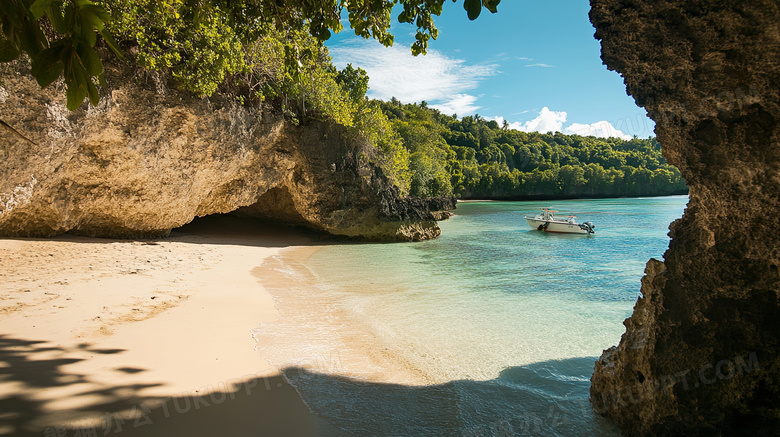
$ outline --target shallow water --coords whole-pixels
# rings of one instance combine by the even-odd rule
[[[455,217],[440,223],[443,233],[437,241],[403,244],[335,244],[316,249],[293,249],[263,266],[270,280],[264,284],[274,296],[281,314],[280,320],[259,327],[255,332],[259,352],[285,373],[309,407],[342,435],[619,435],[614,427],[591,412],[587,401],[590,373],[600,351],[617,343],[624,330],[621,322],[629,315],[636,300],[645,263],[650,257],[661,258],[668,245],[668,224],[682,215],[688,197],[555,201],[555,208],[596,224],[595,236],[543,233],[529,228],[522,215],[535,215],[540,202],[459,202]]]

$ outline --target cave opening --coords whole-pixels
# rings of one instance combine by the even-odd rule
[[[310,222],[305,219],[298,209],[291,193],[286,187],[277,186],[268,190],[258,198],[256,202],[250,205],[241,207],[229,214],[236,217],[245,218],[252,218],[262,220],[271,223],[283,224],[291,226],[299,226],[304,227],[311,226]]]
[[[178,233],[199,234],[227,234],[260,236],[262,235],[286,236],[295,239],[301,236],[312,238],[319,235],[297,210],[293,199],[288,189],[283,187],[273,187],[260,196],[256,202],[227,213],[208,215],[194,218],[191,222],[173,230],[172,234]]]

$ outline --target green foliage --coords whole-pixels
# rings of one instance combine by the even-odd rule
[[[259,101],[276,107],[294,121],[303,122],[309,119],[330,119],[344,126],[353,126],[367,103],[364,98],[368,81],[365,71],[350,66],[339,72],[332,65],[327,49],[305,30],[286,33],[271,33],[261,38],[248,49],[246,57],[249,69],[241,79],[251,84],[251,91],[247,98],[251,101]]]
[[[95,50],[99,34],[106,45],[120,55],[119,45],[114,42],[114,35],[121,41],[121,46],[129,50],[141,66],[153,71],[169,71],[182,87],[202,95],[211,95],[229,75],[250,70],[245,58],[247,50],[261,37],[278,32],[289,35],[306,31],[320,43],[342,29],[341,16],[346,11],[355,34],[366,38],[373,37],[386,46],[393,45],[393,36],[389,33],[392,8],[400,2],[402,9],[398,16],[399,22],[414,24],[417,29],[412,51],[415,55],[426,52],[429,39],[439,35],[432,18],[441,14],[444,0],[137,0],[3,0],[0,15],[2,34],[0,38],[0,62],[10,62],[25,52],[33,62],[32,74],[43,88],[62,76],[66,79],[68,108],[75,110],[87,96],[94,105],[99,99],[97,84],[102,81],[103,65]],[[483,6],[494,13],[500,0],[483,0],[481,4],[464,0],[469,17],[474,20]]]
[[[409,152],[409,194],[420,197],[424,197],[453,194],[452,175],[449,165],[452,159],[456,154],[443,138],[444,129],[433,117],[433,112],[423,106],[409,105],[403,106],[396,100],[390,103],[382,103],[382,107],[390,120],[391,126],[398,136],[402,145]]]
[[[464,8],[467,12],[469,20],[475,20],[480,15],[483,6],[491,12],[493,13],[497,12],[497,7],[501,0],[464,0]]]
[[[104,22],[109,19],[107,12],[100,6],[88,0],[59,1],[55,0],[5,0],[0,9],[0,22],[2,26],[2,35],[0,39],[0,62],[7,62],[17,59],[23,53],[29,56],[32,65],[31,72],[41,87],[46,87],[60,77],[64,77],[66,87],[67,107],[72,110],[76,108],[88,97],[94,106],[98,103],[99,95],[97,84],[103,81],[103,65],[95,49],[99,33],[107,45],[118,53],[118,48],[112,37],[105,29]]]
[[[326,119],[345,126],[374,163],[382,167],[385,175],[404,193],[408,193],[411,181],[409,152],[403,145],[400,137],[380,108],[379,103],[364,98],[368,87],[368,76],[364,70],[347,65],[343,70],[337,70],[332,64],[327,49],[305,29],[296,32],[282,33],[272,33],[260,38],[247,52],[247,63],[252,66],[241,78],[241,82],[250,86],[246,98],[248,102],[258,102],[275,107],[295,122],[300,123]]]
[[[338,72],[335,78],[337,83],[347,92],[352,100],[357,101],[363,99],[368,89],[369,78],[365,70],[358,68],[353,68],[351,64],[348,64],[344,69]]]
[[[401,138],[394,129],[376,101],[371,101],[361,106],[361,111],[355,118],[355,129],[368,143],[376,146],[381,153],[380,164],[385,174],[400,190],[402,194],[408,194],[411,182],[410,161],[410,154],[404,146]]]
[[[467,198],[583,197],[662,195],[687,192],[686,187],[677,169],[667,164],[661,154],[660,144],[654,138],[625,140],[614,138],[585,137],[574,135],[529,133],[512,130],[493,121],[484,120],[478,115],[464,117],[460,120],[423,105],[403,105],[394,99],[381,105],[409,154],[410,194],[420,196],[454,195]]]
[[[259,33],[257,28],[244,28],[245,35],[238,35],[231,17],[232,10],[224,10],[216,3],[203,6],[188,0],[126,0],[121,2],[101,0],[112,19],[106,26],[125,46],[131,47],[137,62],[144,68],[154,71],[170,71],[172,76],[179,81],[182,87],[202,95],[211,95],[227,76],[247,69],[244,57],[244,43],[248,42],[247,37]]]

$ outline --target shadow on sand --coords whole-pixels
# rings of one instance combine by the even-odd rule
[[[294,388],[280,376],[264,377],[249,376],[215,384],[211,390],[194,390],[165,398],[139,397],[138,391],[160,384],[108,385],[90,384],[89,377],[68,371],[67,367],[86,358],[69,358],[67,352],[43,342],[0,336],[0,383],[13,389],[0,392],[0,435],[58,437],[115,435],[124,436],[391,436],[513,436],[518,435],[569,436],[619,435],[613,425],[594,415],[587,401],[588,378],[594,358],[576,358],[505,369],[498,379],[487,381],[458,380],[439,385],[413,386],[367,382],[313,372],[300,368],[285,368],[286,378],[298,388],[304,401],[311,406],[312,415]],[[73,408],[58,410],[39,397],[47,391],[70,389]],[[88,343],[78,347],[91,354],[122,354],[122,350],[95,349]],[[119,367],[119,372],[140,373],[145,369]],[[79,385],[90,388],[81,391]]]
[[[57,347],[49,347],[46,342],[13,338],[0,335],[0,384],[12,389],[0,391],[0,435],[52,437],[81,437],[111,435],[128,436],[250,436],[315,435],[314,419],[293,388],[284,382],[280,376],[263,378],[244,377],[214,385],[215,390],[201,395],[198,389],[167,398],[154,398],[138,396],[138,391],[161,384],[108,385],[91,383],[88,376],[70,372],[66,367],[85,359],[68,357],[69,352]],[[75,407],[60,411],[39,398],[50,390],[61,390],[73,392],[69,396]],[[81,344],[81,350],[93,354],[122,354],[122,350],[93,349],[89,344]],[[139,373],[145,370],[131,367],[119,367],[118,372]]]
[[[66,233],[51,237],[4,237],[8,240],[85,242],[96,244],[110,244],[120,242],[137,242],[152,245],[166,241],[197,244],[215,244],[274,248],[275,247],[304,246],[351,243],[349,240],[342,240],[308,228],[284,226],[257,219],[237,217],[227,214],[217,214],[204,217],[200,217],[178,228],[173,229],[168,237],[128,238],[90,237]]]

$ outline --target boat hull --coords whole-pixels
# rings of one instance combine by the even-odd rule
[[[525,217],[526,220],[533,229],[541,230],[546,232],[559,233],[582,234],[590,234],[586,229],[582,229],[579,224],[571,224],[566,222],[541,220],[533,218]],[[542,229],[538,228],[542,225]],[[544,226],[546,222],[548,224]]]

